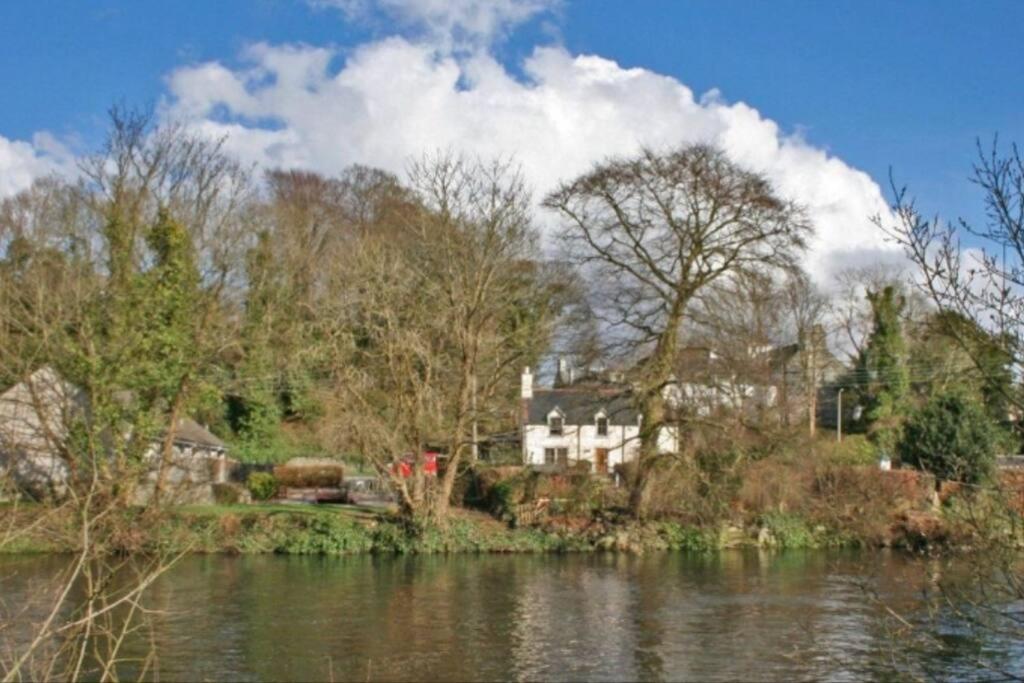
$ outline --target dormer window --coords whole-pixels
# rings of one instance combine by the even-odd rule
[[[548,417],[549,431],[549,436],[562,436],[564,431],[564,419],[559,413],[553,413]]]
[[[602,437],[607,436],[609,423],[607,416],[603,414],[599,414],[596,419],[596,430],[597,436]]]

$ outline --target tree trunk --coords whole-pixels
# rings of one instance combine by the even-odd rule
[[[173,451],[178,425],[185,400],[185,392],[187,384],[187,378],[183,377],[179,385],[178,390],[173,402],[169,418],[169,424],[162,443],[157,479],[154,489],[152,504],[158,505],[166,487],[168,471],[172,463]]]
[[[475,374],[467,367],[463,374],[459,395],[458,412],[449,446],[449,457],[446,469],[439,481],[439,490],[433,508],[433,517],[438,522],[443,522],[449,513],[451,496],[461,460],[462,451],[465,444],[465,437],[470,416],[474,421],[474,430],[476,416],[473,407],[475,400]]]
[[[629,504],[631,514],[636,519],[641,520],[646,519],[649,509],[652,490],[652,464],[650,459],[643,459],[638,462],[635,478],[631,485]]]

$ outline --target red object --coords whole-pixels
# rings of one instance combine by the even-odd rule
[[[404,478],[411,477],[413,470],[413,456],[410,454],[405,456],[399,461],[392,466],[392,472]],[[438,453],[434,452],[423,452],[423,465],[424,473],[429,476],[436,476],[438,472],[438,465],[437,463]]]

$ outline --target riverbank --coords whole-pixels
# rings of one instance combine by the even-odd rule
[[[446,527],[413,530],[394,514],[365,506],[259,505],[189,506],[170,510],[156,520],[144,519],[142,510],[123,511],[125,533],[110,541],[119,552],[184,552],[199,553],[324,555],[393,554],[613,552],[640,553],[664,550],[707,552],[731,548],[813,549],[855,547],[896,547],[916,551],[969,546],[970,532],[949,512],[897,518],[884,535],[862,533],[856,527],[836,528],[811,523],[797,515],[776,512],[760,516],[754,523],[739,522],[700,526],[671,521],[638,522],[612,514],[552,517],[540,525],[516,529],[480,511],[456,510]],[[72,521],[59,511],[36,505],[0,506],[0,523],[4,529],[21,529],[0,545],[1,553],[39,553],[74,552],[79,540]]]

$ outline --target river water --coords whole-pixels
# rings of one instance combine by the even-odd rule
[[[183,559],[151,589],[149,606],[160,611],[153,632],[162,680],[785,680],[858,680],[882,677],[997,678],[977,668],[977,660],[1024,675],[1020,642],[972,635],[943,612],[944,601],[928,596],[944,566],[891,553],[855,553],[735,551],[709,555],[663,553],[634,556],[607,554],[506,556],[394,557],[194,556]],[[54,575],[67,560],[51,556],[0,557],[4,604],[26,601],[46,577]],[[937,645],[911,648],[891,628],[885,606],[912,620],[924,620],[945,630]],[[141,655],[145,648],[142,636],[128,650]]]

